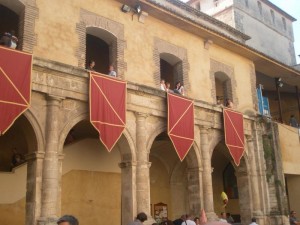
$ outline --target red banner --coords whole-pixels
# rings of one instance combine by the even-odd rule
[[[168,134],[179,157],[182,162],[191,147],[194,141],[194,106],[193,101],[185,98],[178,95],[168,93],[167,97],[168,99]]]
[[[225,142],[228,149],[236,165],[239,166],[240,162],[241,159],[244,153],[244,137],[243,118],[243,114],[240,113],[226,108],[223,109],[225,140]]]
[[[30,104],[31,90],[31,79],[32,59],[32,55],[30,54],[4,47],[0,47],[0,135],[4,134],[12,125],[17,118],[26,110],[27,110]]]
[[[98,130],[100,139],[109,152],[110,152],[122,134],[125,127],[126,119],[126,82],[110,77],[93,72],[90,72],[90,120],[93,126]]]

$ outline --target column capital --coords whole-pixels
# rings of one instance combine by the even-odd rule
[[[135,112],[136,119],[137,118],[142,118],[146,119],[150,114],[149,113],[139,112]]]
[[[58,160],[63,160],[65,155],[64,153],[58,153]]]
[[[245,136],[247,140],[247,142],[253,142],[254,140],[254,139],[253,135],[245,135]]]
[[[54,95],[48,94],[47,96],[47,100],[58,101],[60,102],[61,101],[65,99],[64,97]]]
[[[36,159],[43,159],[45,154],[44,152],[31,152],[33,153],[29,153],[25,155],[26,162],[27,161],[31,161],[32,159],[32,161]]]
[[[203,172],[203,168],[201,167],[196,167],[192,168],[188,168],[188,172]]]
[[[139,167],[150,168],[152,163],[150,162],[149,162],[139,161],[141,162],[137,161],[137,166]]]
[[[207,125],[199,125],[200,131],[200,133],[208,133],[211,127]]]
[[[121,162],[117,165],[122,169],[129,168],[133,167],[137,165],[137,162],[135,161],[128,161],[126,162]]]

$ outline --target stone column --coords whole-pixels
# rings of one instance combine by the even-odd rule
[[[26,225],[36,225],[37,223],[38,218],[40,217],[41,201],[42,172],[43,166],[44,153],[40,152],[35,152],[27,155],[26,154],[27,168],[27,180],[26,191],[27,189],[26,196]]]
[[[126,225],[132,221],[136,215],[135,216],[136,210],[136,162],[122,162],[118,164],[121,169],[121,197],[122,195],[121,204],[122,204],[121,209],[121,223],[122,225]]]
[[[137,158],[136,185],[137,209],[137,213],[144,212],[150,217],[151,213],[150,208],[150,168],[151,164],[148,159],[148,154],[146,146],[147,140],[146,123],[146,119],[149,115],[142,113],[136,113],[136,144]]]
[[[200,126],[200,142],[202,155],[203,163],[203,172],[202,176],[203,182],[203,189],[204,207],[208,220],[213,220],[217,217],[214,211],[213,189],[212,184],[212,176],[211,161],[209,145],[208,136],[209,127],[204,126]]]
[[[41,217],[39,221],[39,225],[48,225],[56,224],[57,216],[57,210],[59,190],[59,174],[58,143],[59,139],[58,135],[59,125],[59,116],[60,104],[62,99],[54,96],[49,96],[48,99],[47,111],[46,132],[46,142],[45,155],[43,167],[42,192],[42,198]]]
[[[201,210],[202,207],[201,202],[201,194],[200,181],[202,177],[202,171],[204,171],[200,168],[198,167],[196,168],[189,168],[188,171],[188,187],[189,207],[189,213],[193,215],[198,215]]]
[[[257,161],[255,155],[254,141],[252,137],[251,136],[247,136],[247,141],[248,149],[250,156],[250,163],[251,183],[252,198],[253,208],[253,214],[255,217],[263,215],[262,214],[260,207],[260,198],[258,182],[257,171]]]
[[[246,166],[242,166],[240,165],[236,170],[235,174],[237,178],[237,183],[239,195],[239,203],[241,219],[241,224],[249,224],[249,221],[251,221],[251,214],[250,205],[252,204],[248,204],[252,201],[250,200],[251,190],[250,185],[251,180],[249,179],[249,175]]]

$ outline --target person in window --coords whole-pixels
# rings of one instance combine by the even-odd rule
[[[94,60],[90,60],[86,69],[90,71],[95,71],[94,66],[95,68],[95,61]]]
[[[217,97],[217,105],[223,107],[224,106],[221,98],[219,97]]]
[[[298,128],[298,124],[297,120],[294,115],[292,115],[290,116],[289,125],[293,127]]]
[[[165,80],[163,79],[161,79],[160,86],[160,90],[167,91],[166,86]]]
[[[175,85],[174,93],[179,94],[184,96],[185,94],[184,93],[184,89],[183,84],[182,86],[180,81],[178,81]]]
[[[15,31],[13,30],[10,32],[5,32],[1,38],[0,41],[0,45],[10,48],[16,49],[18,41],[18,39],[15,35]]]
[[[225,107],[226,106],[228,108],[233,108],[233,104],[232,100],[228,99],[226,99]]]
[[[110,76],[117,77],[117,73],[116,72],[114,69],[113,65],[110,65],[109,67],[109,71],[108,75]]]
[[[168,82],[166,82],[166,92],[173,93],[173,90],[170,89],[170,83]]]
[[[291,211],[290,214],[289,219],[290,225],[300,225],[300,223],[297,219],[296,216],[296,212],[295,211]]]

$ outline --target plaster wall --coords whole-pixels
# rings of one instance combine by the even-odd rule
[[[82,7],[86,10],[118,22],[124,26],[124,38],[126,45],[124,60],[127,64],[125,74],[125,79],[134,82],[154,87],[156,86],[153,76],[156,70],[153,57],[153,49],[155,38],[161,39],[173,45],[187,50],[189,69],[188,73],[190,85],[190,90],[187,90],[188,96],[194,98],[209,102],[213,102],[210,90],[211,86],[211,82],[208,75],[210,70],[209,63],[210,51],[219,56],[223,61],[224,59],[234,66],[236,72],[240,74],[249,74],[248,61],[244,58],[238,56],[217,46],[212,46],[211,50],[204,49],[204,40],[156,19],[150,15],[146,19],[145,24],[139,22],[136,16],[133,17],[129,14],[122,13],[120,9],[121,5],[118,2],[105,0],[101,1],[101,4],[97,4],[93,1],[86,1],[83,7],[80,1],[64,2],[50,2],[37,0],[37,3],[40,13],[36,26],[36,31],[39,35],[38,42],[34,50],[34,55],[72,65],[77,66],[79,61],[75,58],[79,43],[76,31],[76,24],[80,22],[80,8]],[[242,78],[244,84],[249,82],[247,77],[239,76],[239,82]],[[248,97],[243,99],[242,105],[251,103]],[[65,9],[62,14],[61,9]]]
[[[233,87],[233,92],[235,92],[238,99],[238,107],[236,104],[235,106],[238,110],[243,112],[248,109],[253,110],[254,106],[253,105],[253,98],[256,97],[252,95],[252,89],[251,91],[252,86],[250,85],[253,81],[251,79],[251,73],[252,67],[250,61],[245,60],[244,58],[237,55],[233,55],[233,54],[215,45],[210,51],[210,57],[217,61],[229,66],[229,67],[233,68],[233,79],[237,85]],[[207,84],[211,87],[209,88],[213,88],[211,82]],[[211,101],[213,100],[208,100]]]
[[[241,25],[235,27],[251,37],[246,43],[261,52],[263,52],[271,57],[288,65],[296,65],[295,55],[293,43],[293,30],[285,30],[284,33],[280,32],[274,28],[270,25],[266,24],[260,22],[257,18],[250,16],[241,10],[235,9],[235,23]],[[281,17],[276,17],[275,23],[282,24]],[[266,13],[270,14],[270,12],[264,12]],[[292,37],[286,37],[291,35]]]
[[[299,212],[300,210],[300,205],[299,201],[300,197],[299,189],[300,181],[300,176],[290,175],[286,176],[286,177],[288,192],[288,196],[289,206],[290,210],[295,210],[293,211]]]
[[[278,127],[280,144],[281,153],[282,155],[283,171],[285,174],[289,174],[300,175],[299,161],[300,155],[299,148],[300,150],[300,143],[298,129],[293,127],[278,123]]]
[[[18,201],[11,204],[1,204],[0,202],[0,212],[1,224],[14,225],[18,225],[25,224],[25,198],[22,198],[22,199]]]

